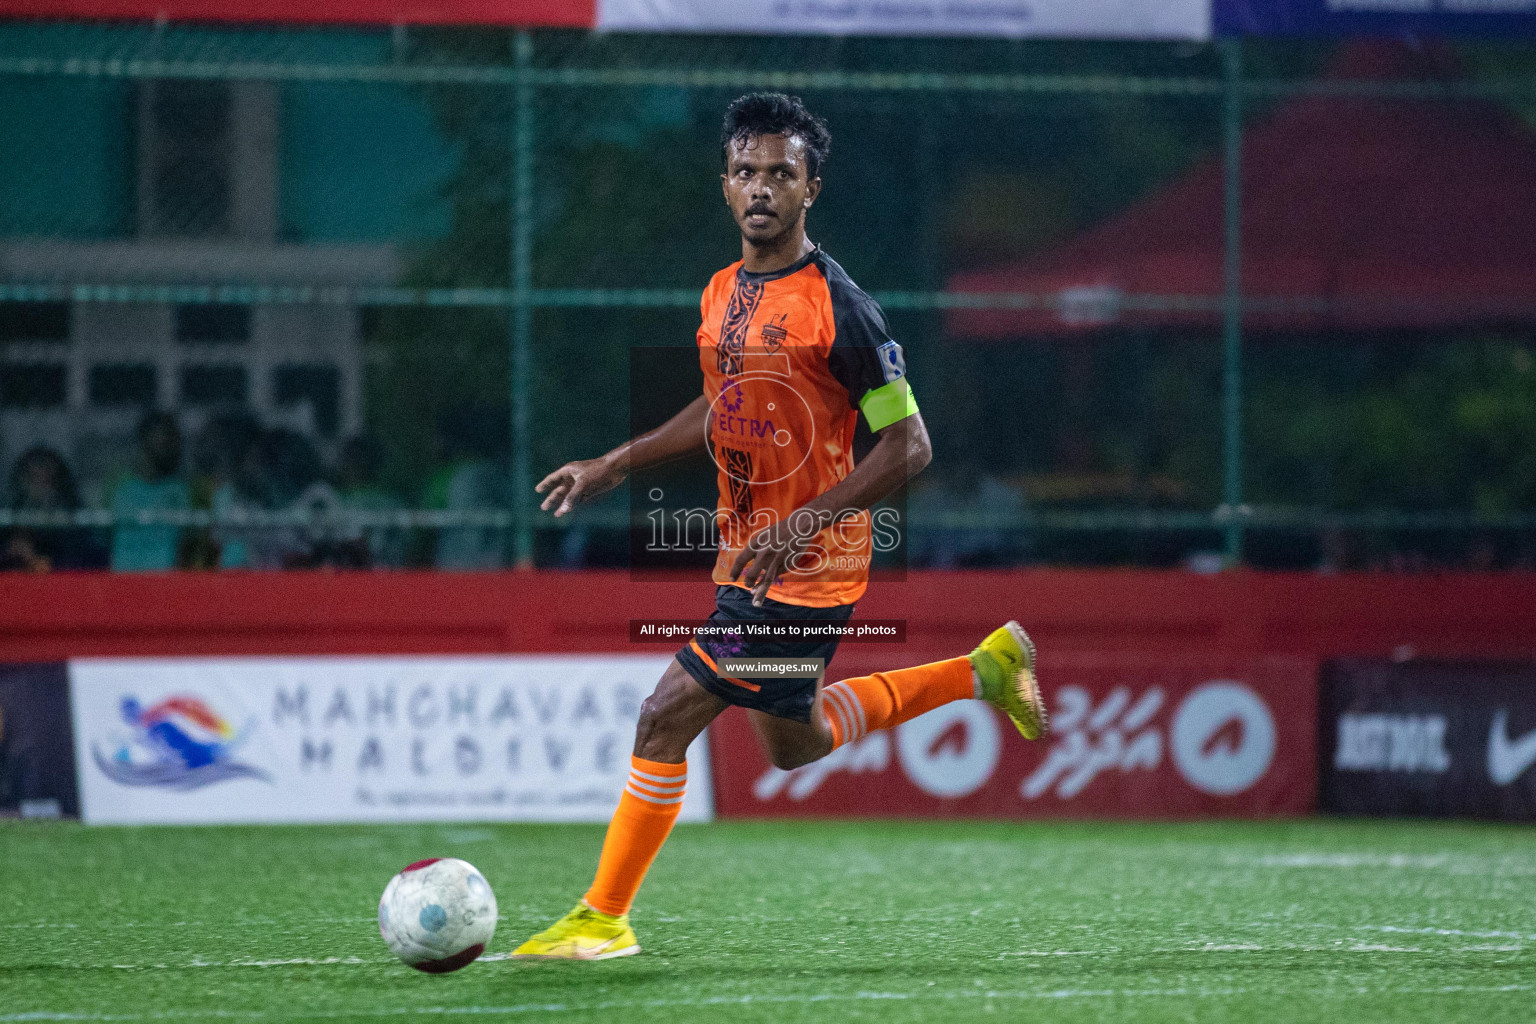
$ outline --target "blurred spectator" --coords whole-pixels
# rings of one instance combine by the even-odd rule
[[[341,508],[369,512],[387,512],[401,509],[401,503],[378,484],[384,461],[384,448],[377,438],[366,434],[347,439],[342,449],[336,475]],[[404,536],[402,531],[386,527],[343,529],[339,544],[344,548],[349,546],[355,549],[354,566],[399,567],[404,561]]]
[[[194,508],[212,510],[219,503],[227,501],[226,489],[234,487],[241,459],[260,433],[260,425],[249,413],[231,412],[217,415],[209,419],[192,445],[192,500]],[[197,530],[188,546],[188,565],[195,568],[213,568],[223,565],[224,552],[221,542],[224,534],[218,526],[208,530]]]
[[[139,449],[138,466],[118,483],[111,500],[112,511],[119,516],[132,516],[142,512],[189,510],[192,504],[189,483],[181,474],[182,438],[176,419],[167,412],[150,412],[139,423],[137,433]],[[113,530],[110,565],[116,571],[147,571],[168,570],[177,567],[182,530],[174,525],[134,525],[119,521]]]
[[[31,571],[96,568],[106,565],[105,552],[89,529],[72,526],[57,528],[19,527],[9,531],[0,547],[0,569]],[[63,458],[52,449],[39,446],[26,451],[15,463],[9,478],[12,510],[67,514],[77,512],[81,505],[75,480]]]
[[[219,485],[212,495],[211,506],[216,515],[237,517],[243,514],[285,511],[313,505],[316,496],[308,490],[320,480],[320,460],[311,443],[302,436],[287,430],[270,430],[243,435],[243,448],[233,462],[231,479]],[[218,565],[222,568],[272,569],[308,566],[313,563],[314,540],[301,526],[224,526],[213,531],[220,548]]]
[[[220,476],[210,495],[210,507],[218,522],[211,533],[218,550],[217,566],[224,569],[253,567],[253,549],[259,549],[259,531],[253,528],[229,525],[225,520],[229,517],[266,509],[266,487],[259,428],[252,422],[252,430],[242,432],[236,437],[232,432],[221,439],[228,445]]]
[[[249,446],[261,433],[261,426],[253,416],[245,412],[232,412],[212,416],[194,441],[192,459],[195,476],[194,486],[207,489],[210,493],[222,484],[233,480],[243,457]]]
[[[34,544],[35,537],[25,530],[10,530],[0,536],[0,572],[20,572],[43,573],[50,571],[52,567],[47,558],[40,554]]]
[[[282,508],[290,506],[315,483],[323,480],[325,475],[323,463],[312,441],[304,435],[288,429],[279,428],[264,432],[261,438],[263,467],[267,478],[269,508]]]
[[[268,558],[274,557],[280,568],[307,568],[338,564],[351,565],[350,561],[338,562],[334,549],[331,516],[340,505],[340,499],[334,487],[326,480],[323,463],[312,441],[306,436],[292,430],[280,428],[266,432],[262,438],[264,466],[267,472],[270,490],[270,508],[280,511],[309,513],[316,517],[313,525],[299,525],[266,532],[270,543]]]
[[[499,511],[508,508],[509,498],[504,454],[506,417],[481,409],[460,406],[445,417],[440,430],[449,462],[429,482],[425,499],[426,507],[454,511]],[[453,527],[439,531],[435,560],[437,568],[453,570],[477,570],[503,567],[507,559],[507,530],[491,527]]]

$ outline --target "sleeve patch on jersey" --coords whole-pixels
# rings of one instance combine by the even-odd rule
[[[871,431],[877,432],[918,412],[918,407],[906,378],[902,376],[879,388],[869,391],[859,404]]]
[[[906,369],[903,349],[900,344],[893,340],[888,340],[877,348],[877,353],[884,380],[889,384],[906,375]]]

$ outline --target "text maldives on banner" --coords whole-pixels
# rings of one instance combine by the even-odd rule
[[[464,820],[607,821],[624,786],[640,703],[669,661],[666,657],[613,655],[588,657],[534,656],[435,658],[219,658],[76,660],[69,667],[82,817],[90,823],[152,823]],[[681,819],[708,820],[712,805],[707,751],[702,736],[690,753],[691,775]]]
[[[722,816],[816,815],[985,817],[1111,816],[1134,817],[1252,816],[1305,813],[1314,806],[1316,790],[1316,665],[1294,660],[1190,661],[1062,657],[1043,660],[1041,673],[1051,713],[1051,733],[1040,742],[1028,743],[994,709],[978,701],[953,702],[890,731],[873,733],[808,766],[787,772],[768,766],[751,741],[749,722],[730,712],[712,725],[717,809]]]
[[[1211,36],[1211,0],[930,0],[894,3],[884,0],[598,0],[597,21],[599,30],[722,33],[1112,38],[1203,40]]]

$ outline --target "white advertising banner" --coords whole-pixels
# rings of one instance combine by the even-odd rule
[[[68,665],[82,817],[88,823],[246,823],[465,820],[606,821],[616,806],[627,775],[639,706],[666,667],[671,656],[601,656],[369,657],[116,659],[75,660]],[[712,785],[704,736],[689,750],[689,782],[680,820],[708,820],[712,815]]]
[[[1201,40],[1211,38],[1211,0],[598,0],[598,29],[622,31],[877,35],[1112,38]]]

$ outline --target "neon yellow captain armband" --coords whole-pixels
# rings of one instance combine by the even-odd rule
[[[918,412],[918,406],[906,378],[902,376],[880,387],[867,392],[859,404],[871,431],[877,432]]]

